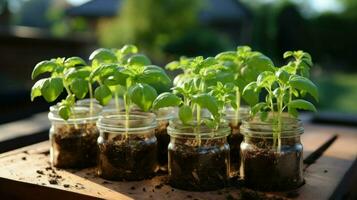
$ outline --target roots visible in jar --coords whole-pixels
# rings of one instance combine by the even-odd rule
[[[201,146],[194,146],[193,143],[196,140],[188,140],[183,144],[176,144],[174,148],[169,148],[169,181],[170,185],[176,188],[187,190],[200,191],[216,190],[217,189],[222,188],[227,184],[229,169],[229,150],[228,146],[222,147],[222,143],[216,144],[214,140],[202,141]]]
[[[51,159],[53,166],[61,168],[83,168],[92,166],[96,165],[98,149],[97,144],[97,140],[99,133],[95,123],[84,123],[75,125],[71,124],[62,124],[54,126],[53,132],[50,136],[51,148]]]
[[[98,167],[97,171],[98,175],[106,179],[113,180],[141,180],[151,178],[154,174],[157,169],[157,142],[155,137],[145,138],[145,136],[131,135],[127,138],[123,135],[118,135],[109,140],[99,143],[99,160]],[[109,135],[112,133],[104,133]]]

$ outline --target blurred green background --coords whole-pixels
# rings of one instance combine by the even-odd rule
[[[2,111],[0,123],[48,109],[46,103],[38,100],[34,103],[29,102],[29,91],[33,83],[30,79],[30,72],[36,63],[45,59],[77,55],[87,58],[90,52],[98,47],[118,47],[127,43],[135,44],[152,58],[155,63],[162,66],[181,55],[192,56],[198,55],[211,56],[225,50],[233,50],[239,45],[249,45],[271,57],[277,66],[283,65],[282,55],[284,51],[303,49],[312,55],[315,65],[311,75],[320,88],[321,101],[317,104],[320,111],[327,111],[336,113],[357,114],[357,1],[353,0],[189,0],[0,0],[0,85],[0,104]]]

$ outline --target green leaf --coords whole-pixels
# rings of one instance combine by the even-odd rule
[[[109,87],[105,85],[102,85],[98,87],[95,90],[94,95],[97,100],[98,100],[101,105],[107,105],[110,101],[112,97],[112,93]]]
[[[152,86],[158,91],[160,92],[167,91],[172,87],[172,82],[171,80],[166,73],[162,70],[156,69],[158,68],[153,68],[153,66],[149,67],[145,67],[143,73],[138,76],[138,81],[144,83],[148,84]]]
[[[89,82],[83,79],[79,78],[73,80],[70,86],[72,91],[78,99],[83,99],[86,95],[88,92],[89,85],[88,87]]]
[[[108,64],[112,63],[116,63],[118,61],[116,55],[111,50],[103,48],[99,48],[101,49],[98,49],[93,52],[92,53],[89,58],[90,61],[95,62],[92,64],[97,65],[105,63]]]
[[[90,77],[91,80],[98,78],[103,79],[103,78],[107,78],[109,76],[114,75],[115,72],[118,71],[118,65],[116,64],[103,64],[91,72]]]
[[[246,65],[246,66],[242,68],[242,75],[248,82],[255,81],[261,72],[268,71],[274,72],[275,68],[273,63],[269,58],[262,54],[254,54],[256,55],[252,56],[247,60]]]
[[[44,83],[48,78],[43,78],[45,79],[41,79],[36,82],[33,86],[31,90],[31,101],[32,101],[37,97],[42,95],[41,92],[41,88],[43,87]]]
[[[64,76],[67,83],[70,83],[74,80],[72,79],[76,79],[78,78],[88,80],[90,76],[91,72],[87,69],[78,69],[72,68],[66,71]]]
[[[153,105],[153,109],[157,110],[161,108],[168,107],[172,107],[179,106],[182,102],[182,100],[180,98],[173,94],[168,92],[166,92],[161,94],[154,100]]]
[[[173,71],[174,70],[180,69],[180,62],[176,61],[173,61],[169,63],[165,66],[165,69]]]
[[[121,54],[125,55],[128,54],[134,54],[138,52],[138,48],[134,45],[130,45],[130,44],[128,45],[124,45],[120,50]]]
[[[151,63],[150,59],[146,56],[142,54],[136,54],[132,56],[128,59],[128,64],[131,66],[142,66],[151,65]]]
[[[278,79],[284,83],[288,82],[290,76],[288,72],[282,69],[279,69],[275,74]]]
[[[283,55],[284,60],[285,59],[292,56],[293,54],[293,52],[291,51],[286,51]]]
[[[71,110],[69,106],[67,106],[63,105],[65,106],[60,106],[59,109],[59,113],[58,111],[59,116],[65,120],[68,120],[71,115]]]
[[[71,58],[67,58],[64,63],[64,65],[66,68],[70,68],[79,66],[83,66],[87,65],[85,61],[82,58],[78,57],[69,57]]]
[[[270,88],[275,81],[276,81],[276,77],[274,73],[270,71],[267,71],[260,73],[258,77],[257,76],[257,80],[256,82],[258,87],[266,87]]]
[[[149,110],[157,96],[157,93],[155,89],[149,85],[144,83],[139,83],[129,88],[128,93],[131,100],[134,103],[145,112]]]
[[[58,66],[56,62],[52,61],[43,61],[36,64],[36,65],[33,70],[31,75],[32,79],[35,79],[38,75],[48,72],[53,72],[57,67]]]
[[[251,111],[250,111],[253,116],[254,116],[259,112],[266,111],[264,110],[267,106],[267,103],[266,102],[263,102],[259,103],[255,105],[251,108]]]
[[[209,128],[213,129],[214,128],[215,128],[217,124],[216,124],[214,120],[210,119],[203,119],[204,124]]]
[[[62,92],[64,87],[63,86],[63,82],[62,78],[61,78],[55,77],[57,78],[49,78],[44,81],[42,86],[41,89],[41,93],[47,102],[51,102],[57,99],[57,98]]]
[[[178,115],[180,120],[181,120],[183,124],[190,124],[188,123],[192,122],[193,118],[193,113],[191,107],[187,106],[188,105],[184,105],[179,108],[179,110]]]
[[[220,53],[214,57],[217,59],[223,61],[234,61],[237,57],[237,52],[233,51],[228,51]]]
[[[318,101],[318,91],[317,87],[313,82],[306,78],[301,76],[295,75],[290,78],[289,83],[291,86],[292,87],[300,90],[305,91],[311,95],[314,99]]]
[[[297,100],[292,100],[294,101],[289,102],[288,107],[290,111],[290,108],[297,109],[309,110],[315,112],[317,111],[314,105],[311,103],[305,100],[301,99],[295,99]]]
[[[259,96],[260,88],[258,87],[256,82],[252,82],[248,84],[243,90],[242,96],[245,101],[251,106],[253,106],[259,102]]]
[[[197,104],[201,107],[203,108],[207,108],[212,115],[214,116],[218,115],[218,107],[217,100],[212,96],[208,94],[204,93],[202,94],[195,95],[192,97],[192,101]]]

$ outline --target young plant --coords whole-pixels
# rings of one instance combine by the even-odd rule
[[[239,111],[241,103],[242,94],[244,87],[250,83],[250,82],[255,81],[260,72],[267,71],[273,71],[273,64],[271,60],[267,57],[261,53],[256,51],[252,51],[250,47],[246,46],[239,46],[236,51],[229,51],[223,52],[219,54],[215,57],[221,64],[229,68],[229,72],[234,75],[233,79],[230,83],[234,85],[233,89],[225,92],[230,92],[231,99],[231,105],[235,112],[235,120],[234,124],[237,125],[239,121]],[[249,98],[250,95],[254,95],[247,92],[246,96]],[[247,103],[251,103],[245,99],[245,95],[243,98]],[[235,102],[232,102],[233,98]]]
[[[144,54],[135,54],[134,51],[130,51],[130,55],[128,54],[124,56],[122,53],[119,61],[114,59],[110,62],[102,63],[95,61],[100,65],[90,74],[90,79],[98,83],[98,87],[95,89],[94,96],[102,105],[108,104],[113,95],[113,87],[115,92],[119,88],[120,88],[124,101],[126,121],[126,127],[128,128],[130,110],[133,104],[136,104],[142,111],[146,112],[150,110],[154,101],[157,96],[156,86],[160,86],[171,87],[171,80],[167,75],[163,69],[155,65],[151,65],[151,61]],[[109,51],[106,52],[114,52],[113,50]]]
[[[311,95],[317,102],[318,98],[318,90],[315,84],[305,76],[308,76],[309,69],[312,65],[311,56],[307,53],[301,51],[289,52],[284,53],[284,58],[292,57],[295,59],[287,64],[287,65],[280,68],[273,68],[273,71],[267,71],[260,73],[256,81],[250,83],[243,89],[243,96],[247,95],[246,98],[252,107],[251,108],[251,113],[254,117],[259,112],[261,120],[265,121],[270,113],[273,121],[274,126],[273,141],[274,139],[273,147],[278,149],[280,152],[281,144],[281,133],[283,113],[287,111],[287,113],[296,118],[298,117],[297,109],[316,111],[316,109],[313,104],[306,100],[302,99],[307,94]],[[257,103],[259,99],[259,95],[264,90],[266,94],[263,102]]]
[[[90,67],[87,66],[86,62],[82,59],[78,57],[71,57],[66,59],[62,58],[47,60],[40,62],[36,65],[32,73],[32,79],[34,79],[41,75],[45,73],[49,73],[51,75],[49,77],[40,79],[36,82],[32,88],[31,93],[31,99],[32,101],[37,97],[42,95],[47,102],[52,102],[56,100],[65,89],[68,96],[59,103],[59,113],[60,117],[66,120],[73,114],[73,107],[75,103],[76,99],[82,99],[86,96],[89,91],[91,97],[92,92],[91,85],[89,81]]]

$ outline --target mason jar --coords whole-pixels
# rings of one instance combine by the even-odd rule
[[[72,115],[67,121],[61,118],[58,113],[59,107],[56,105],[50,107],[50,111],[48,117],[51,123],[49,138],[51,146],[50,149],[50,161],[53,166],[61,168],[83,168],[96,165],[98,149],[96,143],[99,133],[96,124],[99,114],[101,110],[101,106],[97,105],[94,105],[91,112],[89,107],[85,105],[75,105],[72,111]]]
[[[240,132],[240,128],[242,120],[243,119],[245,119],[249,117],[249,108],[247,107],[242,107],[239,109],[238,116],[234,109],[230,107],[226,110],[225,114],[225,118],[227,121],[231,129],[231,133],[228,137],[228,141],[230,148],[230,177],[237,177],[239,174],[240,165],[241,161],[240,154],[240,147],[241,143],[243,140],[243,136]]]
[[[244,135],[244,140],[241,144],[241,156],[242,160],[241,167],[241,175],[247,187],[264,191],[276,191],[296,189],[303,184],[303,146],[301,143],[300,136],[304,131],[301,121],[294,118],[287,117],[283,117],[281,125],[281,134],[280,141],[274,138],[273,132],[278,130],[277,125],[271,120],[263,122],[256,118],[249,120],[244,120],[240,129],[242,134]]]
[[[100,132],[100,135],[98,139],[99,153],[99,162],[97,168],[97,173],[100,177],[111,180],[140,180],[152,177],[158,168],[157,159],[157,140],[155,136],[156,121],[154,113],[133,112],[126,116],[125,112],[109,111],[104,111],[100,117],[97,124]]]
[[[217,130],[201,125],[197,129],[197,125],[184,125],[177,119],[171,121],[168,127],[168,133],[170,136],[170,142],[168,148],[168,164],[169,182],[172,187],[186,190],[199,191],[216,190],[226,186],[229,176],[229,153],[230,149],[227,141],[227,137],[230,133],[230,129],[227,124],[222,124]]]
[[[161,171],[167,171],[168,157],[168,145],[170,141],[170,137],[167,132],[167,128],[169,124],[169,121],[175,118],[176,114],[176,112],[175,108],[169,107],[165,108],[162,108],[155,112],[156,116],[157,124],[157,126],[155,130],[155,135],[157,139],[158,147],[158,161],[160,168]]]

